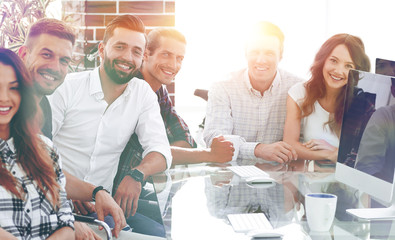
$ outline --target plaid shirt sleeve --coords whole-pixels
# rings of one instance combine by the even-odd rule
[[[138,136],[134,133],[129,140],[120,157],[120,161],[118,167],[117,173],[114,179],[113,184],[112,195],[115,195],[117,189],[119,185],[128,172],[130,171],[132,167],[136,167],[137,166],[141,163],[142,157],[143,149],[138,139]]]
[[[68,226],[74,229],[74,218],[72,214],[72,205],[71,200],[67,200],[67,194],[65,189],[66,185],[66,179],[64,174],[60,167],[59,162],[59,156],[55,149],[51,148],[51,158],[53,161],[54,166],[57,179],[58,183],[60,187],[59,196],[59,208],[57,212],[57,222],[58,226],[57,229]]]
[[[197,145],[190,132],[189,128],[185,122],[177,113],[172,104],[170,97],[168,96],[168,92],[166,88],[162,87],[155,93],[158,95],[158,99],[161,111],[161,115],[165,124],[167,136],[170,144],[177,141],[185,141],[191,145],[191,147],[196,148]]]
[[[54,208],[50,201],[38,187],[35,181],[32,181],[16,161],[16,155],[9,147],[6,142],[0,140],[0,146],[1,160],[7,170],[13,175],[24,194],[24,198],[20,199],[1,186],[0,187],[0,227],[12,234],[16,237],[22,239],[45,239],[58,229],[67,226],[73,228],[74,218],[71,211],[70,203],[66,198],[66,192],[64,191],[65,183],[65,178],[58,163],[58,156],[54,150],[50,150],[51,157],[54,162],[54,167],[56,175],[56,179],[60,185],[59,204]]]

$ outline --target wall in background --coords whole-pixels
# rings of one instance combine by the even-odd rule
[[[283,31],[285,35],[285,44],[284,55],[279,66],[308,80],[310,66],[319,47],[331,36],[337,33],[345,32],[361,37],[365,44],[366,51],[370,58],[373,67],[376,56],[395,60],[395,43],[394,18],[395,0],[378,0],[374,1],[366,0],[248,0],[241,1],[213,0],[186,1],[178,0],[177,2],[175,27],[185,34],[188,42],[183,67],[176,78],[177,110],[191,127],[195,127],[204,118],[206,102],[192,94],[196,88],[209,88],[212,83],[222,79],[225,74],[246,66],[244,55],[244,32],[256,21],[267,20],[277,24]]]
[[[124,0],[98,0],[94,1],[90,0],[62,0],[63,11],[65,16],[69,16],[73,25],[79,29],[79,34],[75,49],[76,61],[82,60],[85,55],[94,50],[98,42],[102,40],[106,25],[114,18],[119,15],[132,14],[141,18],[148,30],[157,27],[173,27],[175,24],[175,0],[146,1]],[[85,61],[81,64],[81,68],[85,67],[92,68],[99,65],[100,60],[98,57],[92,61]],[[169,93],[174,102],[174,84],[168,87]]]

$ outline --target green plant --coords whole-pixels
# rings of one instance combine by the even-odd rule
[[[53,0],[0,0],[0,46],[17,52],[24,43],[28,30],[29,26],[39,19],[46,17],[46,11],[48,6]],[[72,62],[69,67],[70,72],[80,71],[82,69],[86,69],[84,65],[89,61],[90,62],[95,61],[95,59],[98,55],[97,47],[97,43],[88,53],[81,58],[74,56]],[[74,18],[70,15],[66,15],[63,11],[62,16],[62,20],[72,25],[74,24]]]
[[[45,11],[49,4],[53,0],[5,0],[0,3],[0,47],[5,47],[12,50],[16,52],[19,48],[24,42],[27,32],[29,25],[39,19],[45,17]]]

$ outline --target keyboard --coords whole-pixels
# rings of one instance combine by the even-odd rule
[[[260,176],[265,176],[269,177],[269,174],[268,174],[264,171],[253,165],[250,165],[246,166],[232,166],[226,167],[236,174],[242,178],[246,178]]]
[[[238,232],[247,233],[253,230],[273,230],[273,228],[271,224],[264,213],[248,213],[246,214],[228,214],[227,216],[235,232]]]

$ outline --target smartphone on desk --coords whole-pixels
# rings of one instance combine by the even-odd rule
[[[319,167],[326,168],[334,168],[336,165],[336,163],[335,163],[330,160],[316,160],[315,162]]]

